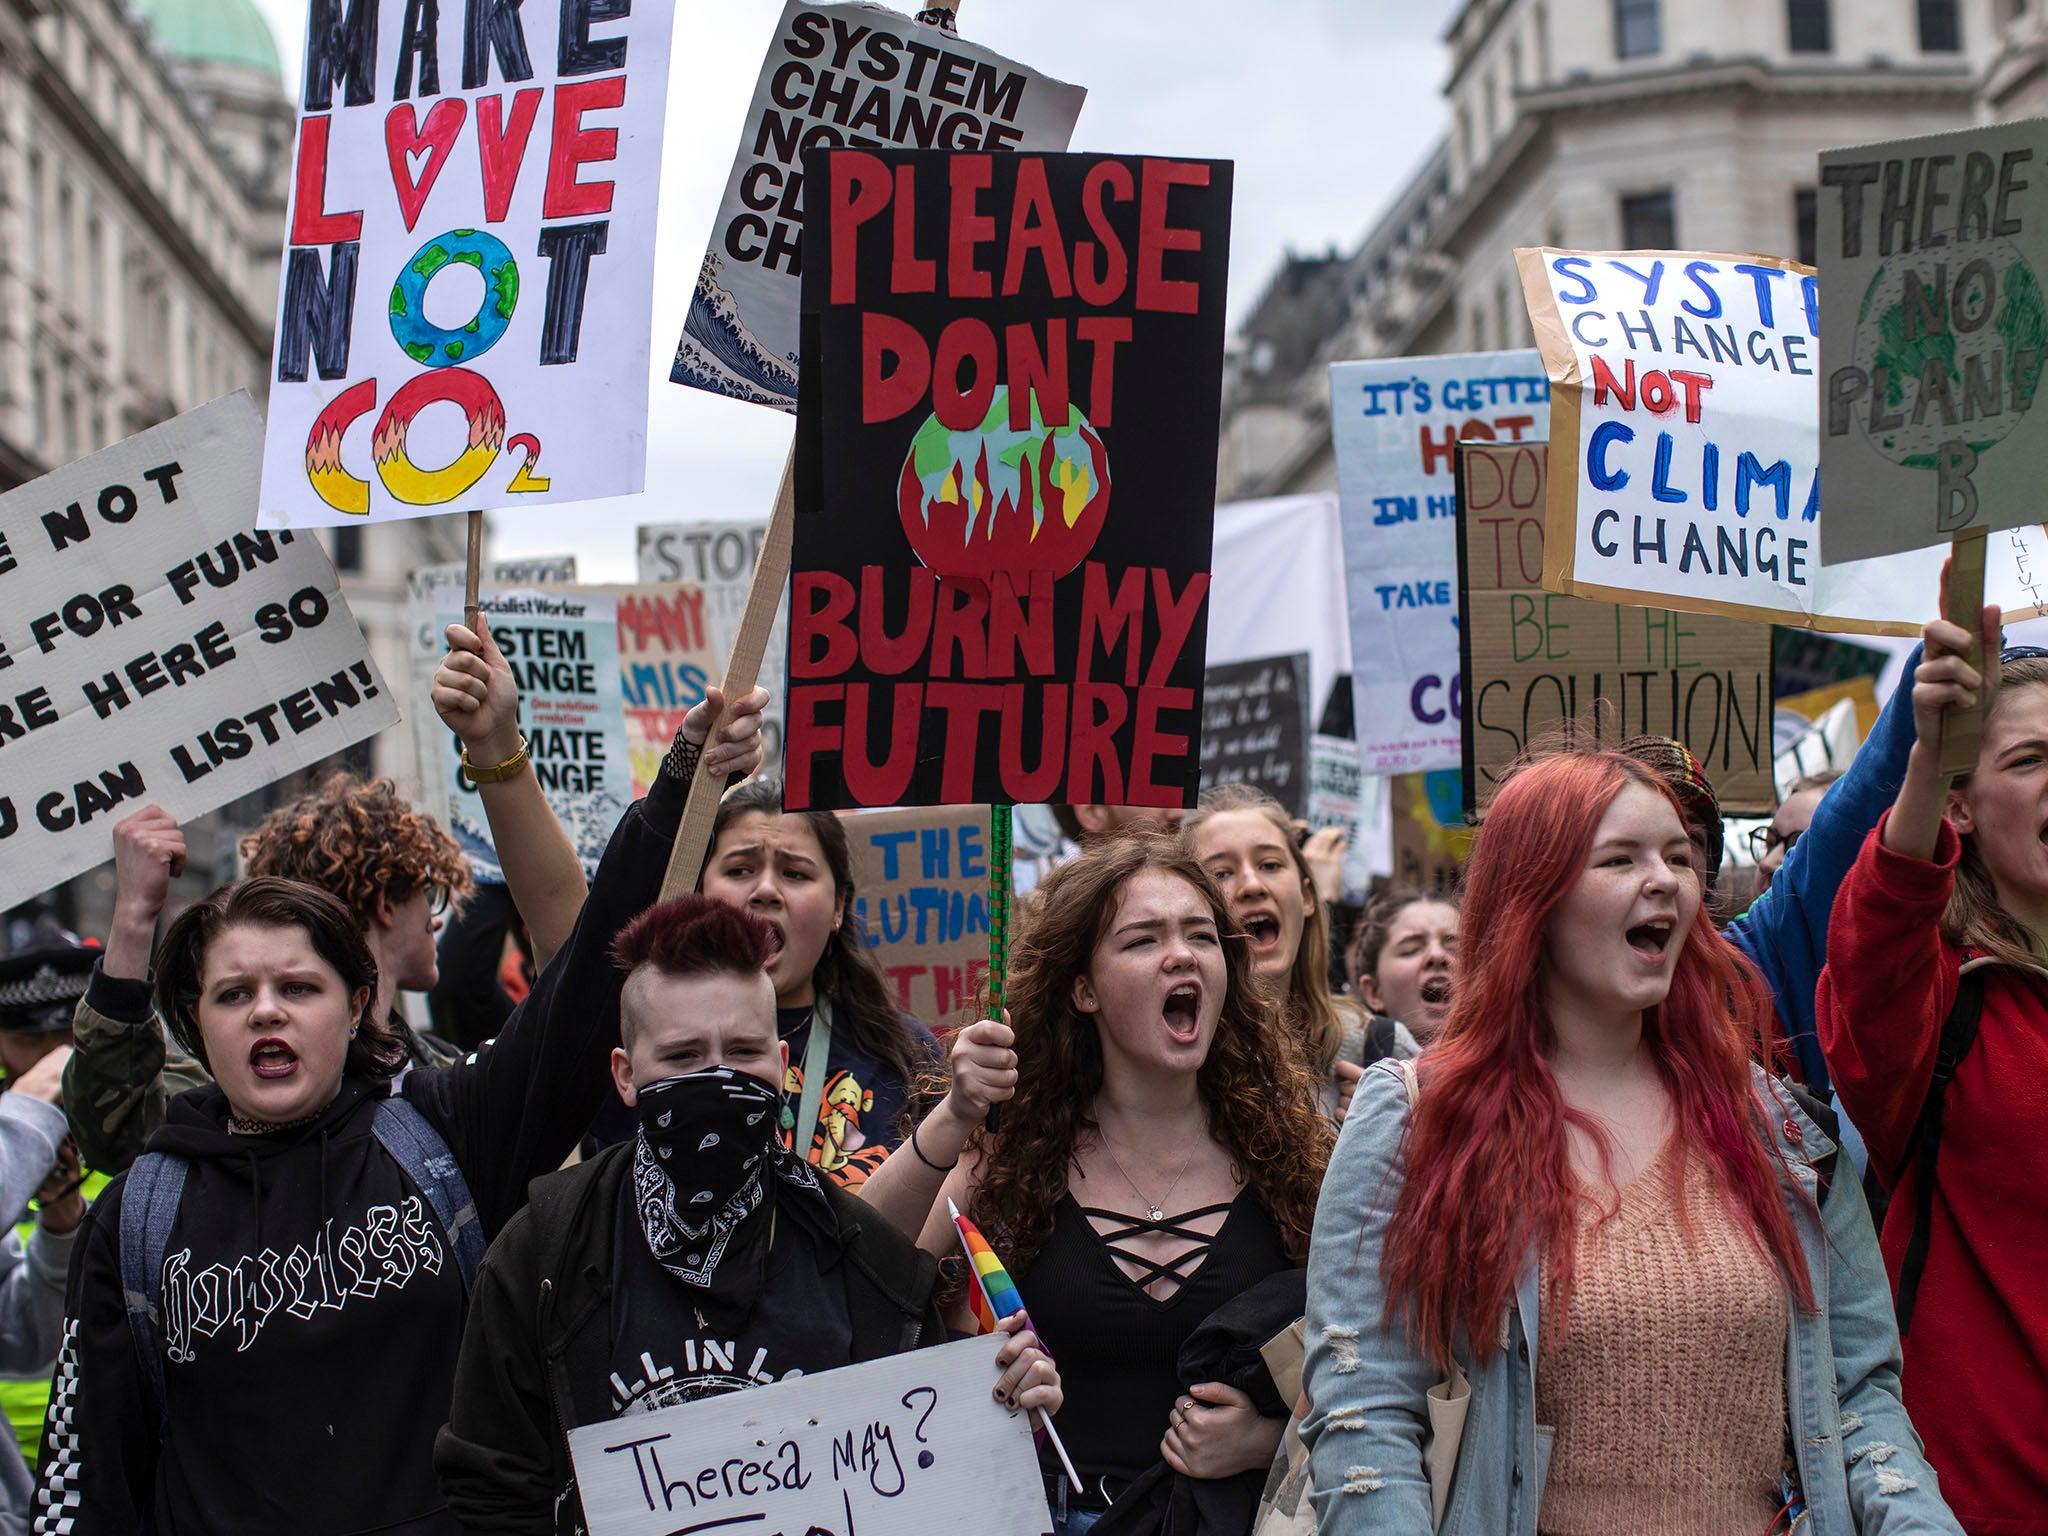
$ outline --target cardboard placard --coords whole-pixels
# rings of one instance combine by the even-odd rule
[[[1823,356],[1821,460],[1829,506],[1821,552],[1828,565],[1947,543],[1963,529],[1998,529],[2039,523],[2041,465],[2048,460],[2048,410],[2033,412],[2048,350],[2048,187],[2035,156],[2043,124],[2037,119],[1824,152],[1818,206]]]
[[[996,802],[1191,806],[1198,790],[1200,701],[1216,466],[1231,173],[1228,163],[1139,157],[833,150],[805,160],[813,197],[806,225],[804,384],[798,429],[785,792],[790,807]]]
[[[1042,1536],[1052,1528],[1028,1418],[994,1402],[995,1356],[1004,1339],[992,1334],[571,1429],[568,1435],[583,1511],[591,1536],[676,1536],[676,1532],[726,1530],[854,1536],[864,1532],[937,1532],[972,1528],[979,1536]]]
[[[1461,440],[1544,441],[1549,433],[1549,383],[1540,357],[1533,350],[1336,363],[1330,367],[1332,438],[1341,498],[1345,573],[1360,755],[1367,773],[1392,774],[1457,766],[1461,752],[1454,476],[1456,443]]]
[[[703,522],[644,525],[637,530],[639,582],[669,584],[701,590],[712,660],[705,668],[708,682],[719,684],[734,646],[756,566],[767,531],[765,523]],[[759,674],[771,697],[761,719],[764,756],[761,774],[781,777],[786,673],[787,595],[768,638]],[[629,729],[635,702],[629,673]],[[627,643],[622,633],[622,655]]]
[[[345,22],[337,7],[321,7],[310,26],[268,402],[260,526],[282,528],[383,520],[500,505],[532,505],[636,493],[644,482],[656,215],[674,5],[424,5],[414,0],[351,0]]]
[[[1309,785],[1309,658],[1305,653],[1213,664],[1205,672],[1201,753],[1201,788],[1241,782],[1266,791],[1297,818],[1305,814]]]
[[[320,545],[310,537],[252,532],[262,424],[248,396],[238,391],[0,496],[0,910],[108,860],[113,822],[153,802],[182,822],[223,805],[396,723],[400,716]]]
[[[842,812],[852,856],[856,918],[893,991],[898,1006],[933,1028],[971,1022],[988,972],[990,923],[989,812],[983,805]]]
[[[1601,603],[1543,590],[1547,451],[1543,445],[1460,444],[1458,474],[1463,666],[1467,687],[1463,778],[1467,813],[1486,805],[1500,780],[1528,748],[1566,738],[1608,745],[1645,733],[1683,741],[1705,768],[1725,812],[1766,814],[1775,806],[1770,626],[1722,617]]]
[[[1053,80],[960,37],[878,5],[787,0],[768,49],[672,366],[671,381],[794,412],[799,340],[799,291],[805,212],[802,151],[843,142],[928,149],[1057,151],[1065,149],[1085,96],[1084,89]]]
[[[632,796],[631,764],[622,705],[615,597],[598,589],[561,586],[511,590],[482,589],[478,604],[519,685],[519,718],[536,778],[591,877]],[[504,876],[476,788],[460,771],[461,743],[444,729],[439,771],[450,808],[448,824],[480,882],[503,883]],[[462,592],[442,587],[437,590],[436,631],[462,618]]]
[[[1819,337],[1824,292],[1811,270],[1776,257],[1690,252],[1580,252],[1544,248],[1516,252],[1533,326],[1553,389],[1551,442],[1558,471],[1550,480],[1544,585],[1555,592],[1842,632],[1915,635],[1934,609],[1943,550],[1922,550],[1875,560],[1821,564],[1821,540],[1837,506],[1851,523],[1863,516],[1853,497],[1833,489],[1822,499]],[[2043,611],[2045,593],[2035,573],[2048,563],[2048,533],[2030,524],[2001,535],[1990,550],[1986,594],[2016,619]]]

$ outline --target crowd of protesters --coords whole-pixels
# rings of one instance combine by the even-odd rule
[[[845,825],[833,814],[788,811],[760,767],[762,692],[699,704],[589,880],[523,759],[516,685],[487,628],[454,626],[432,696],[479,787],[504,883],[480,892],[452,838],[383,782],[340,777],[272,815],[243,845],[247,875],[162,921],[186,841],[154,807],[116,827],[114,920],[100,945],[46,927],[0,963],[0,1203],[24,1220],[0,1242],[0,1374],[0,1533],[575,1532],[586,1529],[566,1436],[573,1428],[938,1344],[976,1328],[950,1209],[985,1232],[1031,1306],[1004,1322],[990,1393],[1011,1412],[1050,1418],[1040,1458],[1056,1532],[1263,1532],[2048,1536],[2048,1234],[2031,1162],[2048,1057],[2048,654],[2006,652],[1991,608],[1978,637],[1939,619],[1846,774],[1793,787],[1763,843],[1764,889],[1739,913],[1717,902],[1725,833],[1712,782],[1682,745],[1656,737],[1532,756],[1494,794],[1457,892],[1380,891],[1337,946],[1339,836],[1310,837],[1259,791],[1223,786],[1184,817],[1101,805],[1060,808],[1074,846],[1019,904],[1002,1011],[970,1022],[903,1013],[862,937]],[[658,900],[693,778],[726,785],[695,895]],[[1950,781],[1937,768],[1943,710],[1986,707],[1978,768]],[[1300,1378],[1270,1369],[1260,1347],[1299,1328]],[[404,992],[432,993],[435,1031],[408,1024]]]

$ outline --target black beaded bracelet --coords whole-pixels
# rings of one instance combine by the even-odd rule
[[[943,1165],[932,1162],[923,1152],[917,1140],[917,1127],[913,1126],[909,1139],[914,1155],[929,1168],[942,1174],[950,1172],[957,1167],[959,1159],[956,1157],[953,1162]]]

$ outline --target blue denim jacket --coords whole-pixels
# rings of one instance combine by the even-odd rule
[[[1309,1259],[1304,1385],[1312,1407],[1303,1427],[1321,1536],[1379,1533],[1430,1536],[1432,1498],[1423,1468],[1427,1391],[1443,1377],[1400,1333],[1381,1326],[1386,1301],[1380,1265],[1401,1172],[1397,1155],[1410,1106],[1398,1066],[1382,1063],[1361,1081],[1323,1184]],[[1889,1289],[1860,1186],[1844,1160],[1821,1213],[1815,1209],[1816,1163],[1834,1146],[1785,1091],[1758,1073],[1755,1086],[1798,1187],[1784,1189],[1820,1311],[1810,1316],[1793,1304],[1788,1335],[1786,1406],[1809,1514],[1799,1536],[1960,1536],[1899,1397],[1900,1350]],[[1535,1365],[1540,1281],[1533,1259],[1501,1327],[1505,1346],[1478,1352],[1461,1339],[1455,1351],[1470,1380],[1471,1396],[1452,1492],[1441,1529],[1445,1536],[1534,1536],[1550,1455],[1550,1434],[1536,1425]]]

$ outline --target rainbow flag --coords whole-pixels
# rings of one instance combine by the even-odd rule
[[[975,1282],[970,1300],[978,1335],[993,1333],[1000,1318],[1024,1311],[1021,1295],[990,1245],[971,1221],[962,1215],[949,1196],[948,1208],[968,1258]]]

